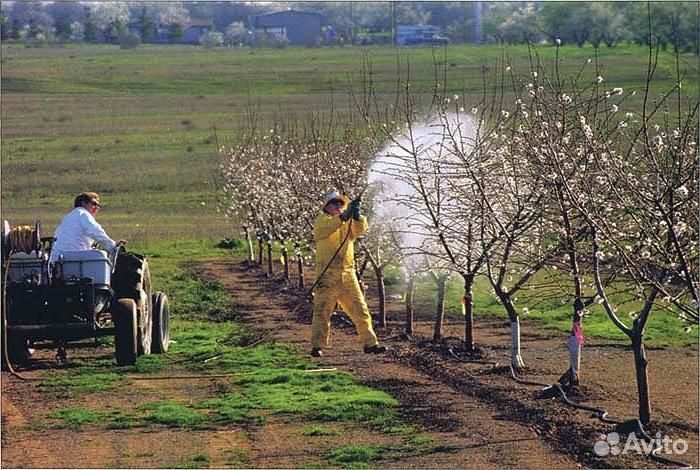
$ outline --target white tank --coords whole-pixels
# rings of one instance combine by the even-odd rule
[[[8,280],[15,283],[28,282],[38,285],[43,285],[48,284],[48,279],[47,260],[39,254],[33,251],[29,254],[22,252],[10,254],[10,263],[8,271]]]
[[[58,262],[54,263],[52,271],[54,279],[59,278],[66,280],[73,278],[92,278],[94,284],[100,284],[109,285],[111,281],[111,277],[112,265],[105,252],[101,250],[82,250],[78,251],[68,251],[59,256]]]

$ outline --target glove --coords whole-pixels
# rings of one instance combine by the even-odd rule
[[[359,199],[355,199],[351,204],[351,206],[353,210],[352,215],[353,219],[359,221],[361,216],[361,200]]]
[[[353,211],[351,205],[346,208],[346,210],[341,213],[339,217],[340,217],[341,221],[345,222],[350,219],[353,213]]]
[[[350,202],[350,203],[346,209],[340,216],[341,220],[344,222],[348,220],[352,217],[354,217],[354,215],[356,211],[357,202],[358,201],[354,200]]]

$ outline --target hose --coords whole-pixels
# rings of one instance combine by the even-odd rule
[[[516,382],[527,385],[540,386],[544,387],[544,390],[555,390],[559,398],[568,405],[574,408],[593,412],[602,422],[619,425],[625,423],[632,423],[635,427],[635,431],[638,431],[646,441],[652,443],[654,447],[648,455],[654,461],[667,465],[672,465],[682,469],[693,468],[690,464],[658,455],[663,449],[660,443],[652,438],[646,431],[638,418],[625,422],[618,419],[614,419],[609,417],[608,411],[602,408],[585,405],[572,401],[567,395],[562,385],[557,382],[550,384],[526,380],[518,377],[512,365],[509,365],[510,375]]]
[[[33,250],[39,248],[36,246],[36,240],[38,240],[38,233],[30,226],[25,225],[21,226],[13,227],[8,234],[10,245],[10,251],[14,250],[16,252],[22,251],[28,254]]]
[[[130,380],[140,381],[151,380],[201,379],[214,378],[222,378],[253,375],[258,372],[244,372],[242,373],[207,374],[183,375],[179,375],[175,376],[171,375],[167,376],[129,376]],[[337,371],[337,368],[333,367],[329,368],[322,368],[301,370],[298,372],[305,373],[330,372]]]
[[[9,355],[8,338],[7,304],[7,284],[9,276],[9,269],[11,260],[9,255],[8,256],[4,268],[2,287],[2,337],[3,349],[2,353],[4,361],[8,371],[14,376],[21,380],[27,381],[36,380],[41,380],[39,379],[26,377],[15,371],[11,363]]]
[[[447,350],[451,357],[462,363],[474,363],[476,364],[491,365],[493,369],[499,367],[499,362],[495,361],[484,360],[474,359],[468,359],[459,357],[454,351],[452,347],[448,347]]]

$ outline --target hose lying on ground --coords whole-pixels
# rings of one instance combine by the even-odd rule
[[[653,449],[648,455],[651,459],[663,464],[676,466],[683,469],[692,468],[690,464],[658,455],[663,450],[663,446],[649,435],[644,428],[639,418],[628,421],[623,421],[609,417],[608,411],[602,408],[585,405],[572,401],[567,395],[563,387],[560,383],[549,384],[526,380],[518,377],[512,365],[509,365],[510,375],[516,382],[527,385],[540,386],[547,390],[555,391],[557,395],[564,403],[575,408],[593,412],[602,422],[619,425],[626,424],[630,424],[634,427],[634,431],[638,431],[645,440],[653,444]]]

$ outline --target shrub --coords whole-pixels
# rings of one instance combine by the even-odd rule
[[[133,49],[139,46],[141,42],[140,36],[134,33],[130,32],[123,32],[119,37],[119,43],[121,49]]]
[[[206,48],[212,48],[217,47],[223,44],[223,34],[219,32],[208,32],[202,36],[201,40],[201,44]]]

